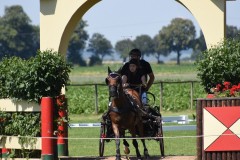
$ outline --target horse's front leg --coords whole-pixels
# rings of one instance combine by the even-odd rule
[[[120,149],[120,141],[119,137],[120,139],[120,134],[119,129],[117,125],[117,124],[112,123],[112,125],[113,131],[115,135],[116,149],[116,160],[121,160]]]

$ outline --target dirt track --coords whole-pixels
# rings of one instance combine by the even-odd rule
[[[150,157],[149,160],[196,160],[196,156],[168,156],[163,158],[157,157]],[[104,159],[106,160],[115,160],[115,157],[108,157],[106,158]],[[130,157],[129,160],[137,160],[137,158]],[[122,157],[121,159],[123,160],[127,160],[126,158]]]
[[[196,156],[168,156],[163,158],[157,157],[151,157],[147,159],[149,160],[195,160],[197,159]],[[104,157],[100,158],[92,157],[63,157],[58,159],[63,160],[67,160],[65,159],[70,160],[115,160],[115,157]],[[128,160],[137,160],[137,158],[133,157],[129,157],[129,159]],[[122,160],[126,160],[128,159],[126,157],[122,156],[121,158]]]

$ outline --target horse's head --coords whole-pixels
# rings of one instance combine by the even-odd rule
[[[116,72],[112,72],[110,68],[108,66],[108,76],[105,81],[106,81],[106,83],[109,87],[109,96],[112,97],[119,97],[119,91],[121,87],[121,76],[120,74]]]

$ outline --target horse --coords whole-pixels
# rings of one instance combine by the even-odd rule
[[[135,148],[137,157],[140,160],[142,159],[141,156],[136,138],[136,137],[138,133],[139,137],[143,137],[144,135],[143,128],[143,124],[141,118],[141,116],[136,109],[134,110],[133,106],[129,100],[129,98],[122,86],[121,77],[121,75],[116,72],[112,72],[110,68],[108,66],[108,75],[106,79],[106,84],[108,85],[109,89],[109,99],[110,103],[109,108],[109,116],[112,124],[112,128],[115,136],[116,148],[116,160],[120,160],[121,159],[120,150],[120,137],[125,137],[125,130],[128,130],[133,138],[132,143]],[[148,151],[146,147],[145,140],[141,139],[144,149],[144,155],[147,159],[149,156]],[[124,149],[125,154],[129,153],[129,146],[126,140],[124,138],[125,151]],[[140,96],[136,96],[138,93],[134,90],[128,89],[127,91],[137,98]]]

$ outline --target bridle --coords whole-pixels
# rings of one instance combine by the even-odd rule
[[[121,93],[119,93],[121,86],[121,75],[117,73],[113,72],[111,73],[109,73],[108,77],[106,79],[106,83],[109,87],[109,98],[119,98],[119,94]]]

